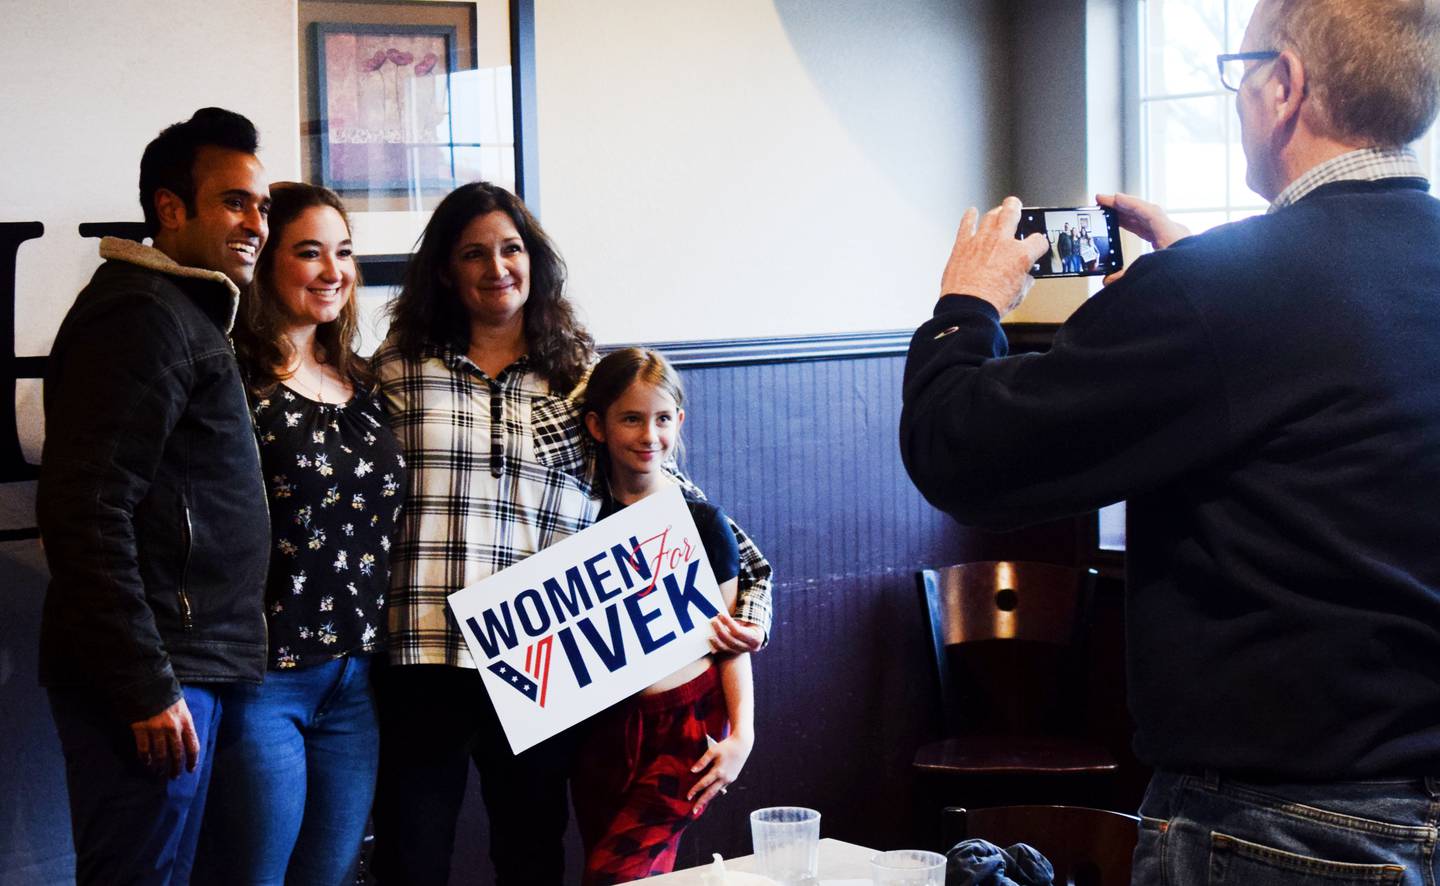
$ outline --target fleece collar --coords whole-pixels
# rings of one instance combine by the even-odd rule
[[[156,248],[147,246],[132,240],[108,236],[101,239],[99,250],[101,258],[122,261],[164,274],[221,283],[225,286],[230,296],[229,317],[224,331],[229,335],[235,320],[240,292],[234,282],[226,275],[218,271],[182,266],[169,256]]]

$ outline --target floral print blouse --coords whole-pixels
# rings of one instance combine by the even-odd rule
[[[375,396],[358,390],[346,404],[318,403],[281,384],[268,397],[252,398],[252,410],[269,500],[273,543],[266,593],[270,667],[280,669],[316,664],[352,653],[376,651],[384,645],[385,596],[390,580],[390,547],[405,495],[407,475],[404,457]]]

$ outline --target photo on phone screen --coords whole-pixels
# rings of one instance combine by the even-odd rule
[[[1118,225],[1113,210],[1098,206],[1069,208],[1023,208],[1016,236],[1020,240],[1036,232],[1044,235],[1049,243],[1049,252],[1031,267],[1031,275],[1037,278],[1050,277],[1108,275],[1123,267]]]

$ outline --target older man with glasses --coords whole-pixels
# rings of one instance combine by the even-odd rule
[[[1440,102],[1440,11],[1421,0],[1260,0],[1238,53],[1218,57],[1222,81],[1235,92],[1250,187],[1271,202],[1270,213],[1192,236],[1155,206],[1125,195],[1099,198],[1117,209],[1125,226],[1157,247],[1074,313],[1046,353],[1010,357],[1000,318],[1024,298],[1030,264],[1047,249],[1043,237],[1014,239],[1021,204],[1012,197],[983,217],[967,212],[942,279],[941,300],[912,340],[905,378],[900,445],[910,476],[932,502],[969,524],[999,528],[1084,512],[1121,499],[1129,500],[1127,609],[1130,694],[1138,754],[1157,769],[1143,805],[1136,884],[1435,883],[1440,866],[1440,505],[1440,208],[1409,145],[1428,130]]]

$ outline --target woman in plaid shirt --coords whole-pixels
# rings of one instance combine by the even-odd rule
[[[594,487],[595,455],[586,442],[574,397],[594,359],[593,344],[564,295],[565,266],[553,244],[520,201],[504,189],[483,182],[464,185],[443,199],[428,223],[391,313],[391,333],[375,357],[376,371],[410,470],[409,496],[392,556],[393,579],[389,610],[390,666],[377,676],[381,717],[381,764],[375,811],[377,841],[374,868],[381,882],[446,885],[469,760],[475,762],[490,822],[492,858],[499,884],[561,884],[563,869],[563,835],[567,821],[566,774],[573,748],[572,730],[513,756],[460,632],[446,609],[446,597],[590,525],[600,510]],[[732,524],[742,553],[737,613],[716,618],[717,648],[740,652],[758,650],[768,636],[770,567],[746,536]]]

